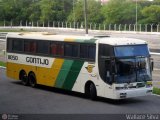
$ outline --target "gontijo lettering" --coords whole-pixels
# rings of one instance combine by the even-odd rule
[[[49,65],[49,60],[48,59],[44,59],[32,57],[26,57],[26,62],[31,63],[39,64],[44,65]]]

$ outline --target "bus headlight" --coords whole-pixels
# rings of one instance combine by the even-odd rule
[[[126,98],[127,97],[127,93],[120,93],[120,98]]]
[[[147,81],[146,83],[146,87],[152,87],[152,81]]]

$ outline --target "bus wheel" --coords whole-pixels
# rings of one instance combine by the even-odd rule
[[[34,73],[30,73],[28,77],[30,86],[32,87],[36,87],[37,83],[36,82],[36,77]]]
[[[90,97],[92,100],[96,100],[97,94],[95,85],[92,83],[91,82],[89,89],[90,93]]]
[[[27,75],[25,71],[21,71],[20,74],[19,78],[22,82],[23,85],[27,86],[28,84],[28,79]]]
[[[88,97],[91,98],[93,100],[95,100],[97,96],[97,93],[95,85],[90,81],[86,83],[85,88],[85,94],[88,99]]]

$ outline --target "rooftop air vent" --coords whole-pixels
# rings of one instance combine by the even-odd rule
[[[94,36],[94,38],[100,38],[111,37],[108,35],[96,35],[98,36]]]

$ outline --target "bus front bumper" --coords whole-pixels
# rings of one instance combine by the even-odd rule
[[[119,90],[115,90],[114,92],[113,99],[122,99],[136,97],[143,96],[152,95],[152,93],[153,87],[148,87],[150,88],[141,88],[133,89]]]

